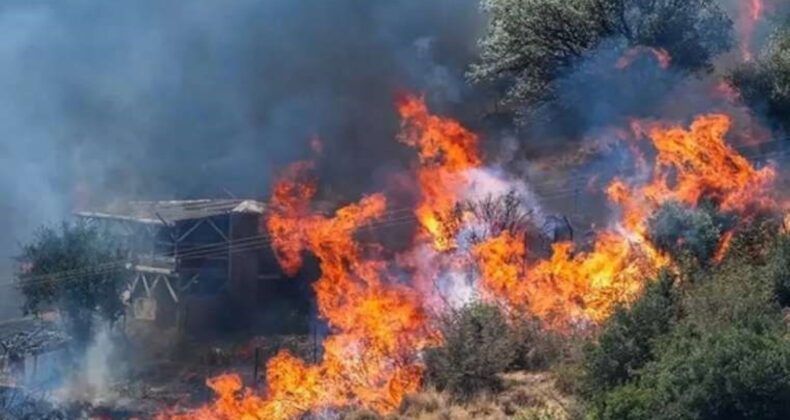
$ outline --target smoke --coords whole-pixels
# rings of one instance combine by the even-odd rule
[[[121,354],[113,339],[112,333],[107,324],[103,323],[101,328],[97,330],[91,342],[78,362],[78,367],[69,374],[60,388],[53,393],[54,400],[62,404],[76,401],[97,404],[106,403],[121,397],[113,386],[115,381],[121,377],[123,364],[121,360]]]
[[[4,93],[0,103],[0,220],[0,260],[18,253],[18,243],[29,239],[35,226],[65,217],[74,207],[125,199],[187,198],[226,195],[264,197],[272,175],[281,164],[306,156],[311,136],[323,138],[322,180],[334,186],[335,193],[351,195],[372,187],[408,153],[392,141],[398,125],[392,103],[393,97],[403,89],[424,91],[431,101],[445,108],[462,107],[468,90],[462,79],[466,65],[473,57],[481,20],[475,0],[407,0],[380,2],[297,0],[216,2],[206,1],[172,2],[149,0],[126,2],[11,0],[0,4],[0,87]],[[19,303],[4,287],[0,309],[11,310]],[[0,275],[10,281],[10,265]]]

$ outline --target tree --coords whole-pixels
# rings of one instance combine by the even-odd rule
[[[593,418],[616,419],[747,419],[751,418],[770,419],[782,419],[790,417],[790,341],[778,334],[760,334],[746,329],[730,328],[710,333],[680,335],[670,340],[658,360],[645,368],[638,380],[616,389],[607,395],[603,402],[595,408]]]
[[[122,261],[126,254],[117,239],[108,233],[80,222],[71,224],[64,223],[58,227],[41,227],[31,243],[23,246],[22,254],[19,258],[22,268],[18,274],[18,285],[25,298],[23,309],[25,313],[38,313],[49,307],[54,307],[63,314],[70,332],[78,343],[85,344],[90,340],[94,318],[98,316],[111,322],[117,320],[123,311],[123,304],[120,298],[122,281],[124,277]]]
[[[481,42],[481,60],[472,66],[468,76],[474,81],[502,81],[507,87],[504,100],[506,104],[534,108],[552,99],[555,81],[583,58],[585,53],[599,45],[605,38],[620,37],[625,39],[630,47],[640,46],[662,49],[670,54],[674,68],[691,72],[709,70],[714,56],[729,49],[732,41],[731,32],[732,23],[715,0],[483,0],[483,7],[490,19],[488,30]]]
[[[657,280],[648,286],[643,296],[630,307],[618,309],[605,326],[596,344],[587,349],[585,360],[585,366],[590,387],[594,393],[599,393],[625,383],[632,379],[638,370],[653,359],[656,341],[669,332],[677,315],[677,293],[674,286],[674,279],[664,271]]]
[[[668,202],[660,207],[648,220],[648,235],[652,243],[660,250],[666,252],[673,257],[676,261],[687,255],[694,257],[701,265],[705,266],[710,263],[719,246],[722,232],[733,227],[733,220],[722,215],[708,202],[697,208],[690,208],[676,202]]]
[[[747,63],[735,69],[729,76],[730,83],[738,90],[743,101],[758,113],[765,116],[773,127],[786,131],[790,131],[790,19],[786,24],[781,27],[773,34],[755,62]]]

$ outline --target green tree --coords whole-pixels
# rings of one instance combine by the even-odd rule
[[[473,81],[494,81],[503,83],[506,87],[504,102],[511,105],[533,108],[552,99],[556,80],[606,38],[619,37],[625,39],[629,46],[641,46],[665,49],[672,57],[672,64],[675,68],[691,72],[710,69],[712,57],[729,49],[732,41],[731,32],[732,23],[715,0],[484,0],[482,4],[489,17],[488,31],[481,41],[480,61],[471,67],[469,75]]]
[[[80,222],[71,224],[65,222],[58,227],[41,227],[30,244],[24,245],[19,260],[22,268],[18,274],[18,285],[24,296],[23,310],[27,313],[37,313],[48,308],[54,308],[60,311],[68,325],[70,332],[78,343],[86,344],[91,335],[94,318],[98,317],[113,322],[122,314],[121,287],[125,275],[121,261],[126,254],[116,238],[104,231]]]
[[[778,334],[761,334],[746,329],[730,328],[700,335],[691,334],[678,335],[668,342],[658,361],[648,365],[636,381],[614,390],[595,408],[593,418],[616,419],[782,419],[790,417],[790,341]]]
[[[657,280],[648,286],[643,296],[629,308],[619,308],[604,327],[596,343],[587,349],[584,363],[590,387],[593,393],[599,393],[625,383],[633,378],[638,370],[655,357],[654,352],[657,340],[669,332],[677,315],[677,302],[678,298],[673,278],[664,271]]]
[[[742,65],[736,69],[730,74],[729,79],[732,85],[737,88],[743,101],[760,115],[764,115],[773,126],[784,131],[790,131],[790,20],[772,35],[756,61]]]
[[[690,208],[676,202],[670,202],[661,206],[648,220],[648,235],[651,241],[661,250],[668,253],[677,261],[688,255],[694,258],[703,266],[708,265],[719,247],[722,232],[732,227],[732,220],[719,214],[713,206],[707,203],[697,208]]]
[[[513,363],[517,349],[505,316],[499,306],[476,302],[447,314],[442,320],[440,327],[444,340],[443,346],[428,351],[426,355],[427,379],[441,390],[447,390],[457,397],[465,398],[482,391],[498,389],[501,385],[498,374],[503,372]]]

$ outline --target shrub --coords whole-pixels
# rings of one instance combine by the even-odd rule
[[[648,221],[649,236],[651,240],[659,249],[668,253],[676,260],[682,259],[687,254],[693,257],[703,266],[708,264],[716,252],[718,247],[722,231],[728,224],[725,218],[721,217],[711,205],[705,205],[692,209],[675,202],[664,204]]]
[[[563,355],[567,338],[546,329],[540,320],[529,317],[527,318],[511,320],[510,334],[514,349],[514,355],[513,362],[510,367],[516,370],[545,370]]]
[[[769,259],[768,265],[768,269],[772,280],[774,295],[778,303],[784,307],[790,306],[790,237],[784,235],[779,238],[775,247]]]
[[[664,271],[658,279],[647,287],[643,296],[629,308],[619,308],[604,327],[597,343],[589,347],[584,362],[591,388],[598,392],[623,384],[632,378],[637,370],[653,359],[656,340],[669,332],[675,318],[677,297],[674,288],[674,279]]]
[[[426,354],[427,379],[439,389],[448,391],[456,397],[465,398],[487,390],[495,390],[501,388],[501,381],[498,375],[514,362],[515,349],[507,321],[499,307],[482,303],[472,303],[445,316],[441,322],[440,328],[444,338],[443,346],[428,350]]]
[[[687,418],[700,419],[724,418],[731,419],[749,418],[772,419],[788,418],[790,414],[790,344],[786,338],[771,334],[761,334],[745,329],[732,328],[700,336],[693,334],[680,334],[669,341],[660,358],[646,367],[637,381],[618,388],[608,394],[594,410],[593,418],[634,419],[640,418],[671,419]]]

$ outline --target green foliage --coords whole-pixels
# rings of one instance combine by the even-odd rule
[[[651,216],[648,222],[648,235],[652,243],[661,250],[668,253],[675,260],[682,260],[685,255],[691,256],[699,263],[704,266],[710,263],[718,248],[722,231],[730,225],[724,217],[720,216],[712,206],[702,206],[698,208],[690,208],[675,202],[670,202],[665,204]]]
[[[543,325],[539,320],[529,318],[512,320],[508,333],[514,349],[514,358],[509,368],[516,370],[525,370],[529,371],[544,370],[548,368],[564,354],[565,348],[569,343],[569,338],[545,329]]]
[[[429,350],[426,355],[427,379],[441,390],[447,390],[459,398],[465,398],[485,390],[493,390],[502,387],[498,374],[504,372],[514,362],[515,350],[507,321],[499,307],[482,303],[472,303],[445,317],[440,328],[444,338],[443,346]]]
[[[692,334],[676,336],[669,340],[660,358],[646,367],[639,380],[612,391],[596,409],[593,417],[608,419],[712,419],[716,418],[737,419],[757,418],[764,419],[780,419],[790,417],[790,343],[782,336],[770,334],[761,334],[745,329],[732,328],[698,336]]]
[[[733,258],[712,272],[708,278],[688,290],[683,298],[684,325],[700,331],[736,326],[759,332],[775,329],[782,319],[780,309],[775,300],[774,283],[768,267],[752,265],[744,258]]]
[[[790,414],[790,345],[779,306],[789,270],[787,237],[776,235],[776,225],[754,220],[750,227],[739,232],[733,244],[733,251],[723,264],[709,269],[693,283],[687,283],[675,291],[675,319],[663,334],[649,335],[650,328],[639,328],[650,343],[649,347],[609,345],[610,351],[618,355],[620,364],[587,364],[587,376],[597,387],[592,394],[592,417],[607,419],[650,419],[787,418]],[[615,316],[603,330],[598,350],[603,349],[612,330],[622,322]],[[637,312],[648,294],[628,311]],[[621,364],[630,365],[625,376]],[[628,342],[626,338],[614,337],[614,341]],[[613,376],[620,378],[616,382],[604,380]],[[623,352],[621,347],[638,351]]]
[[[747,63],[736,69],[728,76],[732,85],[737,88],[743,101],[760,114],[766,116],[773,125],[786,131],[790,130],[790,20],[772,35],[756,61]]]
[[[473,81],[504,81],[508,86],[504,102],[534,108],[552,98],[555,80],[604,39],[612,37],[622,37],[631,46],[644,46],[664,49],[671,54],[673,66],[691,72],[710,69],[711,58],[731,47],[731,22],[715,0],[483,0],[483,6],[490,18],[488,30],[481,42],[480,62],[471,67],[470,76]]]
[[[25,298],[23,309],[27,313],[37,313],[50,307],[58,309],[69,323],[70,331],[77,342],[85,344],[90,337],[94,316],[99,316],[110,321],[116,320],[124,311],[120,296],[123,273],[119,273],[117,263],[125,256],[118,242],[109,234],[82,223],[69,224],[65,223],[58,228],[46,227],[39,229],[33,242],[24,246],[19,260],[23,268],[18,275],[18,285]]]
[[[768,262],[768,272],[772,281],[775,298],[780,305],[784,307],[790,306],[790,236],[785,234],[779,237],[773,251],[770,256]]]
[[[629,308],[619,308],[603,329],[597,343],[588,349],[584,363],[586,368],[590,387],[596,393],[625,383],[634,377],[636,371],[654,358],[654,350],[658,339],[670,331],[676,316],[677,297],[673,279],[666,273],[662,273],[657,280],[648,286],[643,296]]]

